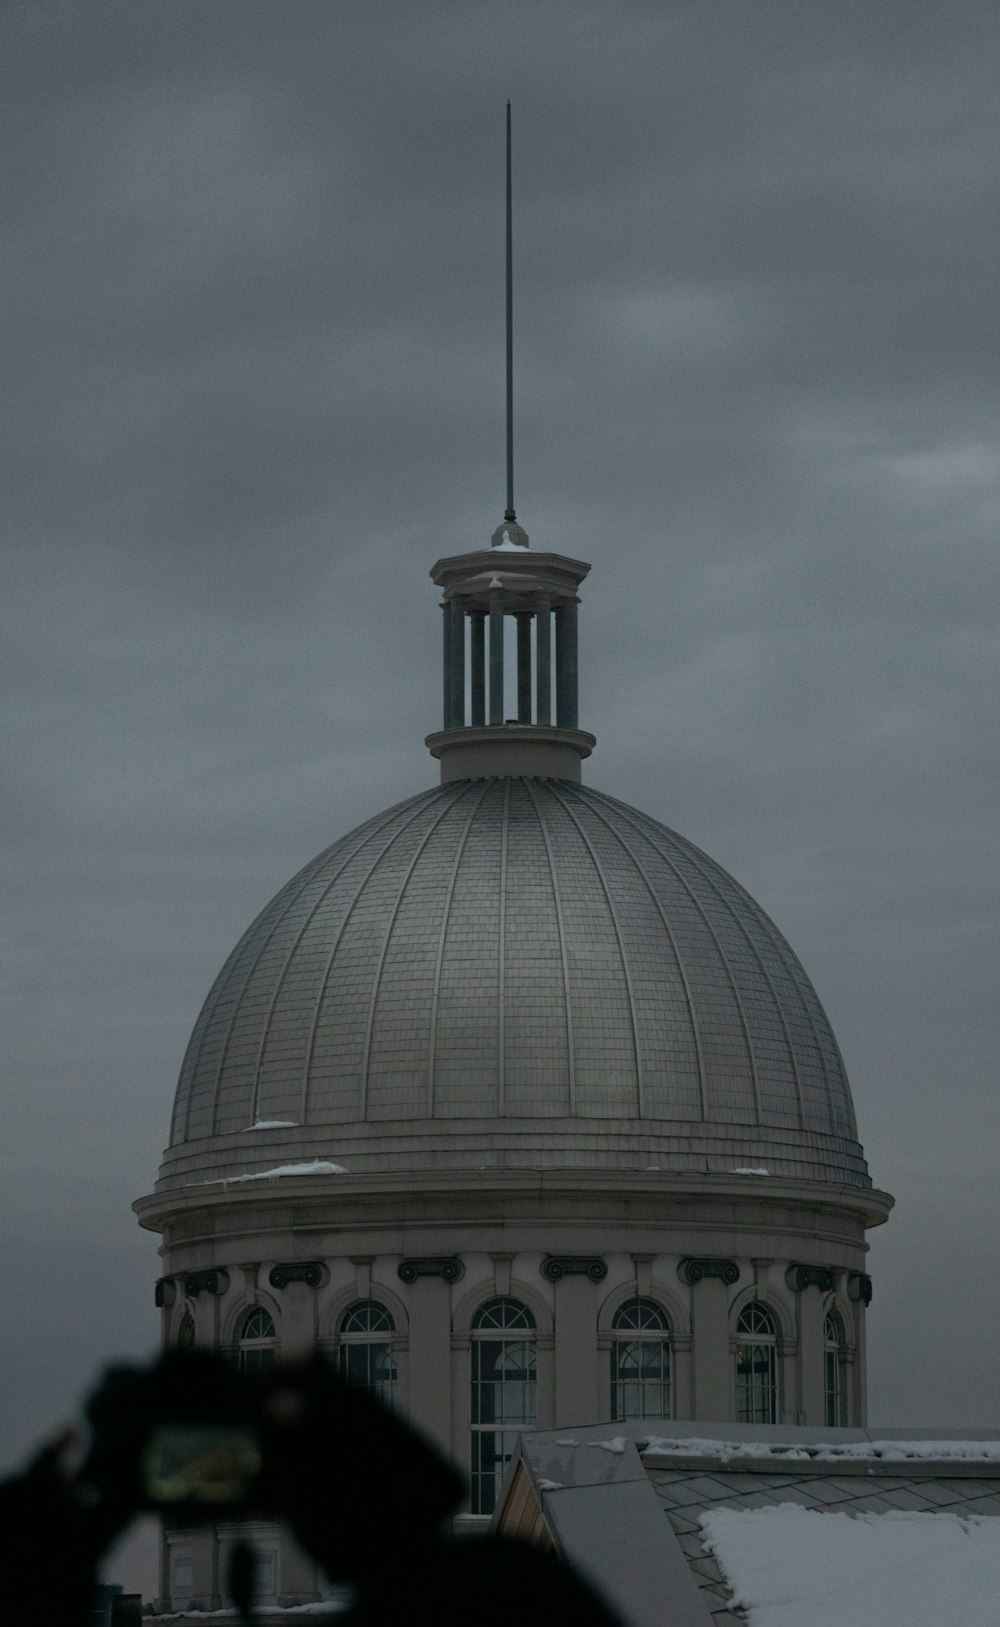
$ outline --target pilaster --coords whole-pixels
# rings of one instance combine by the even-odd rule
[[[730,1373],[729,1290],[739,1277],[739,1267],[729,1259],[688,1258],[682,1261],[678,1269],[681,1280],[689,1286],[694,1378],[693,1391],[693,1415],[698,1420],[727,1421],[732,1411]]]
[[[796,1421],[809,1426],[821,1426],[825,1424],[824,1307],[823,1295],[816,1282],[810,1282],[796,1293],[796,1321],[797,1343],[796,1369],[797,1389]]]
[[[409,1326],[409,1415],[415,1425],[447,1453],[451,1453],[451,1283],[440,1275],[417,1275],[409,1285],[408,1300]]]
[[[583,1424],[598,1417],[598,1358],[596,1328],[597,1309],[594,1282],[585,1274],[566,1274],[555,1281],[554,1345],[555,1389],[555,1427]]]

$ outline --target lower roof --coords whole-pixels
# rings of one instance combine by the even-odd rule
[[[991,1596],[994,1555],[1000,1562],[1000,1431],[819,1429],[782,1426],[621,1422],[523,1435],[493,1521],[498,1529],[552,1545],[593,1581],[629,1627],[730,1627],[749,1619],[733,1598],[732,1581],[719,1563],[728,1553],[720,1512],[784,1511],[753,1529],[753,1544],[772,1542],[775,1567],[782,1565],[780,1538],[787,1526],[801,1545],[805,1527],[790,1525],[789,1516],[836,1514],[870,1526],[882,1516],[950,1516],[950,1528],[990,1539],[967,1545],[969,1576],[980,1596]],[[885,1620],[899,1581],[887,1559],[883,1574],[868,1579],[867,1622]],[[795,1578],[790,1565],[782,1579],[786,1604]],[[945,1527],[924,1525],[925,1538],[944,1535]],[[841,1526],[838,1534],[864,1535],[861,1526]],[[842,1602],[846,1611],[851,1599],[846,1583]],[[922,1621],[909,1604],[913,1627]],[[812,1528],[832,1536],[831,1526]]]

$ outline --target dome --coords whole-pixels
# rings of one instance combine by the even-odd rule
[[[749,1173],[870,1187],[841,1056],[825,1013],[800,963],[769,917],[726,871],[682,837],[620,801],[571,780],[511,776],[455,779],[383,812],[320,854],[279,892],[232,951],[200,1014],[182,1067],[161,1188],[259,1174],[301,1159],[326,1160],[348,1175],[484,1168]]]

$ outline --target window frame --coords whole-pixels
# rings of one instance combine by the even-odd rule
[[[669,1420],[674,1415],[674,1342],[672,1325],[666,1309],[651,1296],[635,1294],[622,1302],[614,1312],[609,1332],[611,1417],[614,1421],[632,1419]],[[646,1373],[645,1368],[646,1352],[658,1347],[660,1368],[658,1373]],[[657,1410],[647,1410],[647,1389],[654,1385],[661,1391]],[[629,1387],[639,1389],[639,1410],[630,1410],[624,1397]],[[628,1376],[623,1370],[623,1362],[630,1359],[639,1363],[637,1376]],[[640,1319],[631,1324],[625,1320],[630,1314]]]
[[[780,1322],[776,1314],[766,1302],[753,1297],[740,1308],[734,1323],[735,1422],[754,1424],[776,1424],[780,1419]],[[742,1360],[750,1362],[746,1378],[741,1371],[741,1355],[743,1351],[751,1353]],[[758,1326],[749,1326],[750,1320],[756,1320]],[[764,1375],[762,1384],[758,1375]]]
[[[482,1303],[471,1319],[469,1368],[470,1436],[470,1506],[472,1514],[490,1515],[518,1436],[538,1425],[538,1325],[529,1305],[512,1295],[497,1295]]]
[[[277,1359],[279,1341],[277,1319],[267,1306],[256,1303],[245,1308],[238,1319],[234,1331],[233,1350],[236,1365],[241,1373],[253,1374],[271,1367]],[[268,1324],[269,1330],[249,1334],[247,1330],[256,1317]]]
[[[845,1366],[846,1342],[843,1319],[837,1309],[832,1306],[824,1313],[824,1419],[827,1427],[841,1428],[847,1426],[847,1391]]]
[[[399,1365],[398,1331],[392,1311],[383,1301],[371,1296],[351,1302],[342,1312],[337,1323],[336,1365],[342,1380],[363,1390],[386,1406],[398,1405],[400,1372]],[[365,1375],[360,1379],[350,1373],[351,1359],[350,1352],[365,1351]],[[368,1327],[349,1327],[350,1320],[363,1314],[368,1315]],[[377,1373],[377,1364],[387,1362],[388,1372]]]

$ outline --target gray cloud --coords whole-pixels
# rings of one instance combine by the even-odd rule
[[[995,1422],[994,1347],[982,1287],[996,1211],[996,533],[1000,504],[995,333],[996,18],[993,6],[722,4],[347,4],[7,3],[0,66],[14,129],[0,157],[4,222],[5,749],[8,1228],[2,1303],[17,1308],[5,1356],[13,1454],[69,1408],[99,1359],[151,1345],[154,1245],[135,1230],[128,1203],[153,1180],[184,1040],[216,968],[253,913],[302,861],[369,813],[433,780],[421,739],[438,719],[438,612],[426,572],[435,557],[485,539],[502,510],[502,99],[515,99],[519,509],[534,541],[594,560],[585,600],[584,711],[600,740],[589,778],[678,827],[729,866],[781,923],[815,978],[845,1049],[873,1173],[900,1198],[894,1222],[874,1242],[872,1414],[886,1422]]]

